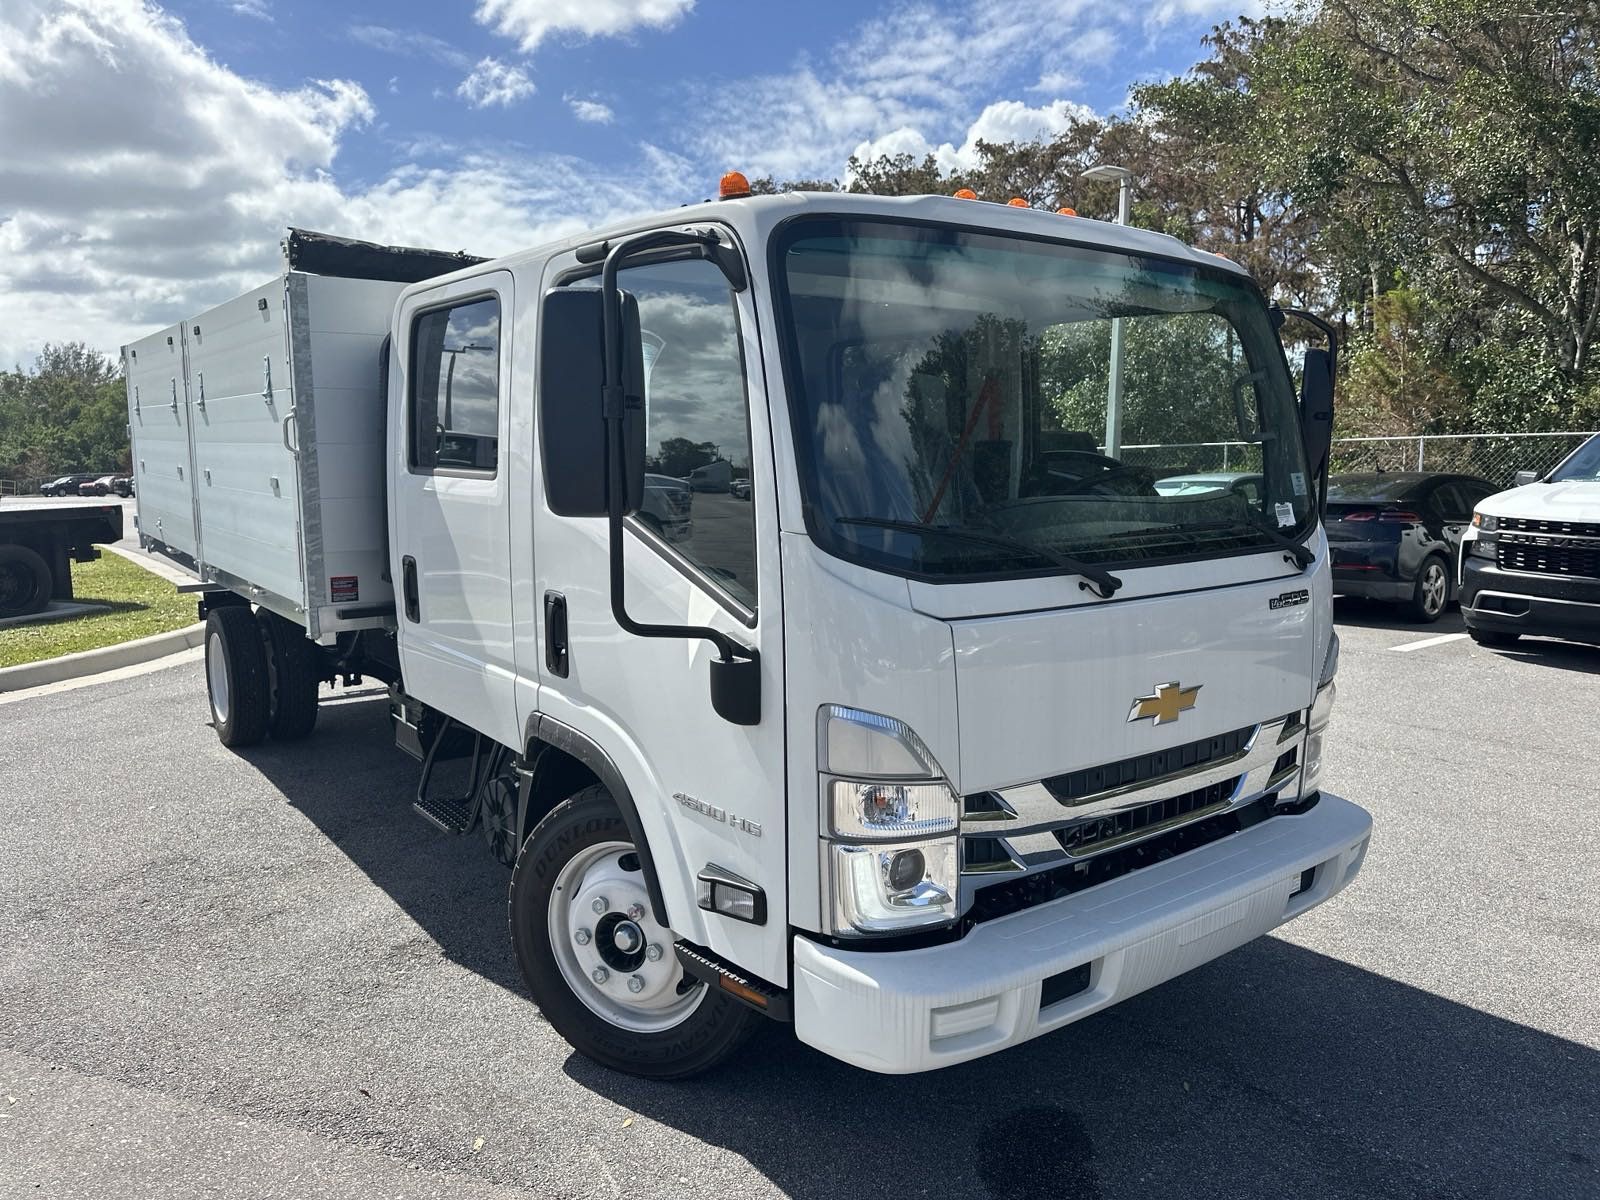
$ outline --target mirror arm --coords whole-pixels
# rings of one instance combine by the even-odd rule
[[[723,662],[755,659],[757,653],[711,627],[647,624],[636,621],[625,611],[623,515],[624,493],[624,413],[630,402],[624,394],[620,290],[616,278],[623,259],[648,250],[673,246],[713,246],[718,242],[714,234],[690,231],[659,230],[630,237],[616,244],[607,254],[601,276],[603,324],[604,381],[602,391],[602,415],[607,427],[609,485],[607,489],[610,595],[613,616],[621,629],[635,636],[665,638],[701,638],[715,645]],[[643,404],[642,397],[634,397],[633,405]]]
[[[1284,308],[1274,305],[1272,311],[1285,317],[1293,317],[1304,321],[1318,329],[1327,339],[1327,347],[1330,358],[1330,373],[1336,376],[1339,347],[1338,332],[1335,326],[1324,318],[1308,310],[1296,308]]]

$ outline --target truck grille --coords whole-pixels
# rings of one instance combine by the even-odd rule
[[[1070,856],[1079,857],[1095,853],[1189,819],[1193,819],[1226,806],[1237,788],[1239,777],[1235,776],[1177,796],[1122,810],[1058,830],[1057,837],[1063,848]]]
[[[1178,746],[1042,780],[1042,784],[1059,801],[1066,804],[1106,791],[1155,781],[1176,773],[1239,754],[1247,745],[1256,728],[1252,726]]]
[[[1600,523],[1505,517],[1498,519],[1498,527],[1501,531],[1561,536],[1586,537],[1600,539]]]
[[[1051,777],[1035,783],[965,796],[962,817],[962,873],[974,901],[1003,880],[1069,869],[1097,873],[1097,864],[1128,849],[1167,844],[1172,833],[1195,827],[1286,791],[1293,799],[1298,789],[1298,746],[1305,729],[1299,712],[1272,721],[1230,731],[1176,746]]]
[[[1509,538],[1502,533],[1497,547],[1497,563],[1502,569],[1560,576],[1600,577],[1600,538],[1588,544],[1561,536],[1520,536]]]

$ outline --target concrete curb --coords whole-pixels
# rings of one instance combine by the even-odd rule
[[[6,668],[0,668],[0,693],[31,688],[147,662],[199,646],[203,641],[206,626],[201,622],[188,627],[113,645]]]

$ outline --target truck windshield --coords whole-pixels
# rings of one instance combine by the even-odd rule
[[[1290,377],[1264,303],[1250,281],[1224,268],[939,226],[869,219],[805,218],[781,230],[775,252],[791,406],[810,533],[829,552],[897,573],[946,580],[1069,572],[1065,563],[1125,566],[1278,548],[1308,531],[1314,514]],[[1108,414],[1120,412],[1121,443],[1107,445]],[[1113,383],[1113,342],[1121,342],[1120,383]]]
[[[1596,435],[1582,445],[1549,476],[1547,482],[1600,482],[1600,435]]]

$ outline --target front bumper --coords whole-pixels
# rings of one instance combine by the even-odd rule
[[[1600,644],[1600,580],[1502,570],[1491,560],[1467,556],[1462,571],[1461,608],[1465,623],[1472,629],[1555,637]]]
[[[958,941],[916,951],[837,950],[800,936],[794,940],[793,1002],[796,1034],[803,1042],[860,1067],[886,1073],[912,1073],[967,1061],[1031,1039],[1137,994],[1236,948],[1326,900],[1351,882],[1362,863],[1371,833],[1371,818],[1363,809],[1327,793],[1304,815],[1281,815],[1217,842],[1073,895],[980,925]],[[1088,965],[1087,987],[1041,1009],[1044,981]],[[1303,872],[1315,868],[1310,888],[1295,894]]]

